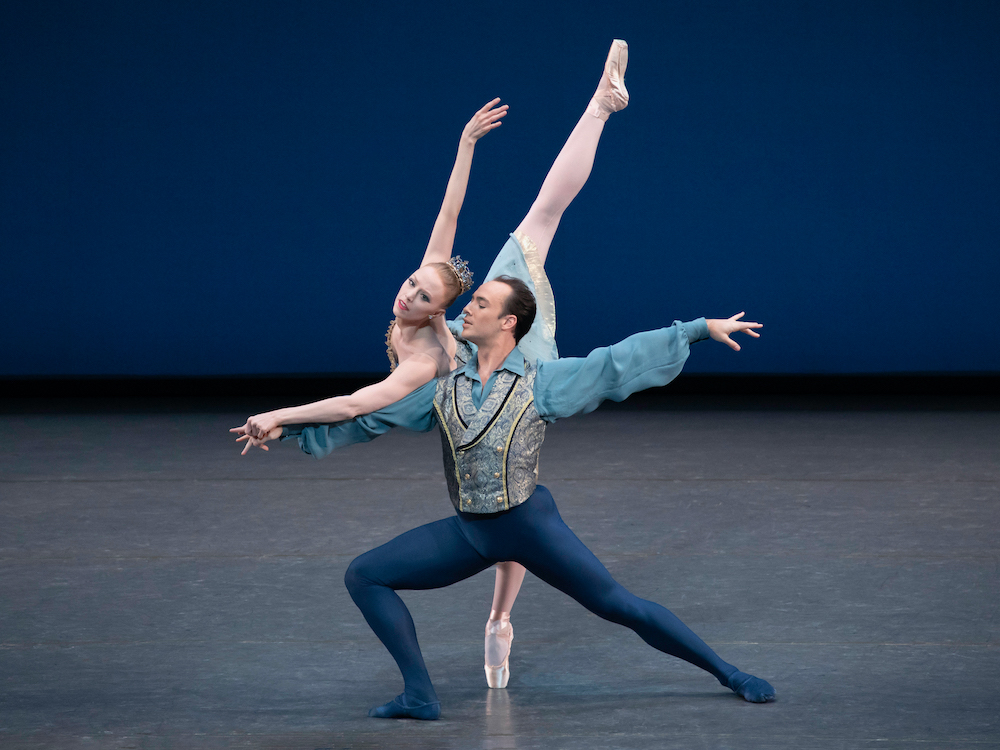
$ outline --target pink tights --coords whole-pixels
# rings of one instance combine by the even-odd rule
[[[516,231],[533,239],[543,264],[563,213],[583,187],[591,172],[600,138],[604,127],[604,121],[586,112],[574,128],[549,171],[533,204]],[[491,621],[507,620],[524,578],[526,568],[515,562],[497,563],[494,594],[490,616]]]
[[[591,172],[600,138],[604,127],[604,121],[586,112],[578,122],[555,160],[540,189],[539,194],[516,231],[531,237],[538,249],[543,264],[563,213],[583,187]]]

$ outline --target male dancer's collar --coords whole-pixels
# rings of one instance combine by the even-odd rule
[[[524,356],[516,345],[501,365],[500,370],[507,370],[517,375],[525,376]],[[478,382],[481,382],[478,372],[478,350],[466,364],[462,372],[468,377]]]

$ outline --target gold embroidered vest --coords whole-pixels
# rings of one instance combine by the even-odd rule
[[[438,380],[434,404],[442,436],[445,471],[450,497],[457,510],[473,513],[492,513],[507,510],[527,500],[534,491],[537,481],[539,450],[544,439],[545,423],[539,416],[534,405],[533,388],[536,372],[534,367],[526,362],[524,377],[505,370],[498,372],[492,389],[479,410],[475,408],[472,395],[473,381],[459,369]]]

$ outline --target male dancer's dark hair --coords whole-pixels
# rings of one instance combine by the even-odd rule
[[[515,315],[517,322],[513,333],[516,344],[530,330],[536,315],[536,302],[534,296],[526,284],[520,279],[506,275],[502,275],[493,279],[509,286],[511,291],[506,300],[500,316]]]

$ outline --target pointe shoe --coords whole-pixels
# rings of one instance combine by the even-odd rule
[[[509,659],[510,651],[513,640],[513,629],[511,624],[508,620],[504,625],[499,622],[488,622],[486,627],[484,668],[489,688],[506,688],[510,676]],[[491,665],[490,661],[497,661],[498,653],[503,653],[504,657],[502,662],[499,666]],[[491,645],[493,654],[491,658]]]
[[[615,39],[609,52],[601,81],[586,111],[590,114],[606,122],[610,113],[622,110],[628,105],[629,95],[624,82],[624,77],[628,61],[628,44],[623,40]]]

